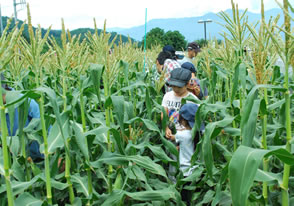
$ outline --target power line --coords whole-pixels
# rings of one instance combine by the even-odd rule
[[[19,0],[18,2],[15,0],[13,0],[14,4],[13,2],[14,10],[15,25],[17,21],[17,12],[20,11],[25,8],[26,2],[26,0]],[[17,6],[20,6],[20,9],[18,10],[17,11]]]

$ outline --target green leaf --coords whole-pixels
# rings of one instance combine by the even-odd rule
[[[105,67],[103,65],[95,64],[90,64],[89,70],[90,69],[91,78],[94,88],[96,92],[97,97],[100,105],[100,107],[102,107],[101,94],[100,88],[101,86],[101,81],[104,70]]]
[[[101,167],[101,163],[112,165],[118,166],[121,165],[128,165],[129,162],[127,158],[124,156],[118,154],[112,153],[105,151],[104,151],[102,155],[101,155],[99,159],[94,162],[91,162],[91,165],[95,168],[99,168]]]
[[[283,179],[282,174],[277,174],[269,172],[268,172],[258,169],[256,174],[254,178],[255,181],[268,182],[274,181],[278,182],[279,185],[281,185],[283,181],[282,179],[282,177]]]
[[[117,118],[118,123],[119,123],[122,135],[124,135],[124,115],[125,111],[124,104],[124,97],[122,96],[111,96],[112,102],[114,108],[114,112]]]
[[[151,191],[133,192],[134,193],[126,192],[125,193],[125,194],[133,199],[141,201],[165,201],[171,199],[176,199],[176,195],[174,191],[170,188],[167,188],[167,189]]]
[[[234,117],[232,117],[228,116],[222,120],[217,122],[210,123],[206,126],[203,139],[202,148],[205,163],[207,170],[209,176],[212,177],[213,161],[212,147],[211,143],[211,139],[217,136],[221,130],[223,128],[230,124],[231,124],[234,119]]]
[[[253,183],[255,175],[263,157],[267,152],[266,150],[257,149],[253,149],[248,147],[243,146],[239,146],[239,147],[234,154],[229,165],[229,173],[231,193],[233,202],[234,205],[245,206],[249,195],[249,191]]]
[[[118,149],[121,154],[125,154],[124,145],[123,140],[122,142],[123,138],[122,140],[121,135],[117,129],[112,128],[112,129],[109,130],[109,132],[111,132],[114,138],[116,144],[114,145],[116,145]]]
[[[26,192],[22,194],[15,200],[15,205],[30,206],[41,206],[43,203],[43,201],[42,201],[38,199],[37,199],[30,194]]]
[[[139,118],[140,117],[136,117],[132,119],[127,122],[127,124],[131,124],[137,121],[142,122],[143,122],[145,126],[146,126],[148,130],[154,131],[160,133],[160,131],[158,127],[152,120]]]
[[[258,87],[254,87],[249,93],[245,102],[245,105],[242,112],[241,125],[241,127],[242,145],[249,146],[251,146],[255,132],[258,113],[259,112],[260,100],[257,99],[257,89],[254,89]]]
[[[113,190],[106,198],[106,199],[101,206],[113,206],[118,204],[123,199],[124,195],[124,191],[120,190]]]
[[[275,155],[277,157],[283,162],[290,165],[294,165],[294,156],[287,151],[286,149],[280,148],[269,150],[255,149],[241,145],[234,153],[229,165],[229,172],[230,186],[233,203],[235,205],[246,206],[248,198],[250,189],[252,185],[257,172],[257,170],[261,163],[263,158],[271,155]]]
[[[87,197],[89,196],[88,187],[88,181],[87,176],[82,177],[78,174],[75,174],[71,176],[71,179],[74,184],[75,182],[74,186],[76,189],[78,193],[82,193]]]
[[[141,168],[136,165],[132,165],[131,169],[132,173],[135,177],[135,179],[138,179],[146,183],[147,185],[148,183],[148,181],[144,173]]]
[[[13,181],[12,180],[11,185],[13,190],[13,194],[16,195],[23,193],[26,189],[33,185],[36,181],[40,179],[40,176],[35,176],[33,179],[27,182]],[[4,192],[6,192],[6,186],[2,184],[0,187],[0,194]]]
[[[122,189],[123,182],[122,177],[120,172],[119,171],[116,177],[115,183],[114,183],[113,187],[114,191],[116,189]]]
[[[206,204],[212,202],[215,194],[215,192],[211,190],[207,191],[202,201],[201,200],[201,204]]]
[[[123,92],[134,89],[135,88],[141,87],[145,87],[147,86],[144,82],[140,81],[137,81],[137,82],[129,86],[122,88],[113,94],[114,95],[116,95],[120,93],[121,92]]]
[[[25,181],[25,177],[24,168],[22,167],[21,166],[18,162],[16,158],[14,156],[13,160],[14,158],[13,163],[11,168],[12,172],[12,175],[19,181]]]
[[[58,125],[57,120],[53,125],[50,131],[48,138],[48,151],[49,153],[53,153],[55,152],[57,148],[63,148],[64,146],[64,142],[62,136],[62,134]],[[61,115],[62,129],[64,132],[65,137],[69,138],[69,119],[67,114],[65,113]]]
[[[138,166],[154,174],[160,175],[166,178],[167,178],[165,170],[160,165],[153,162],[149,157],[145,156],[134,155],[132,156],[126,156],[108,152],[103,152],[102,156],[96,161],[95,162],[91,162],[91,165],[95,168],[100,168],[102,163],[110,165],[117,165],[115,166],[122,165],[128,165],[130,161],[134,163]]]
[[[162,176],[166,178],[167,178],[165,170],[160,165],[153,162],[149,157],[136,155],[134,156],[128,156],[127,158],[128,160],[133,162],[140,167],[141,167],[150,172],[154,174],[157,174]]]
[[[147,111],[148,119],[152,119],[152,101],[150,97],[150,94],[149,89],[147,86],[146,88],[145,100]]]
[[[79,124],[74,122],[72,125],[75,132],[75,138],[78,146],[82,152],[82,153],[87,161],[89,161],[89,152],[87,142],[86,136],[84,135],[82,126]]]
[[[67,155],[70,155],[69,148],[67,146],[67,140],[65,136],[65,131],[63,130],[63,126],[59,110],[59,107],[58,107],[56,94],[53,89],[46,87],[40,87],[35,90],[45,93],[49,98],[51,105],[53,108],[54,113],[56,117],[56,121],[58,124],[61,134],[62,137],[64,142],[65,148],[65,152],[66,150]]]
[[[260,113],[263,117],[263,115],[267,115],[268,114],[267,109],[266,103],[265,99],[262,99],[260,103]]]

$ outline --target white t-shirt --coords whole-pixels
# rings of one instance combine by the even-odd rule
[[[192,59],[188,57],[185,56],[183,59],[179,60],[178,61],[179,64],[181,65],[187,62],[188,62],[192,63]]]
[[[192,130],[180,130],[182,131],[177,131],[175,138],[176,142],[179,143],[179,156],[180,168],[184,175],[184,176],[188,176],[192,173],[192,169],[190,169],[191,165],[191,160],[192,156],[194,153],[194,145],[192,135]]]
[[[190,92],[188,92],[188,94],[186,96],[182,97],[175,96],[175,95],[174,91],[170,91],[165,94],[162,101],[162,106],[166,108],[168,108],[168,114],[169,120],[174,122],[176,126],[176,130],[182,129],[181,125],[179,123],[179,111],[181,107],[181,101],[182,99],[187,97],[190,95],[194,97],[196,99],[198,99],[195,95]],[[186,102],[188,103],[192,103],[194,102],[188,101]]]

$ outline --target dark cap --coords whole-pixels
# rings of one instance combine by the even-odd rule
[[[197,43],[193,42],[192,42],[190,43],[189,43],[187,48],[190,50],[195,50],[193,51],[200,52],[201,51],[200,47]]]
[[[182,68],[190,70],[192,73],[196,73],[197,72],[195,66],[190,62],[186,62],[181,65]]]
[[[173,46],[169,45],[165,45],[167,46],[164,46],[162,51],[164,52],[168,52],[171,53],[173,59],[175,59],[176,55],[175,52],[176,52]]]
[[[191,78],[191,71],[188,70],[183,68],[177,68],[171,71],[170,79],[168,80],[168,84],[171,86],[183,87],[188,83]]]
[[[169,45],[167,45],[163,47],[163,51],[167,51],[173,53],[175,53],[175,48],[174,50],[173,46]]]
[[[184,119],[188,121],[190,127],[193,128],[195,121],[195,116],[198,109],[198,105],[193,103],[186,103],[188,104],[184,104],[181,108],[179,112],[179,113]]]

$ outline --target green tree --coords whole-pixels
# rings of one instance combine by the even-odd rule
[[[158,27],[156,27],[148,32],[146,35],[146,46],[147,48],[151,48],[154,45],[161,45],[162,47],[166,45],[172,45],[175,49],[176,50],[181,50],[185,49],[187,43],[184,36],[178,31],[169,31],[165,33],[164,30]],[[144,37],[141,44],[143,47],[144,43]]]
[[[175,49],[176,50],[185,50],[186,45],[187,43],[184,36],[178,31],[169,31],[164,34],[164,36],[163,41],[164,45],[172,45]]]
[[[201,48],[206,46],[208,41],[206,39],[206,43],[205,40],[203,38],[201,39],[200,39],[193,41],[200,45]],[[222,43],[222,40],[221,39],[217,39],[217,43],[220,44]]]
[[[149,31],[146,35],[146,48],[151,48],[151,46],[156,45],[163,45],[163,38],[165,33],[164,30],[157,27]],[[144,39],[143,37],[142,45],[144,45]]]

